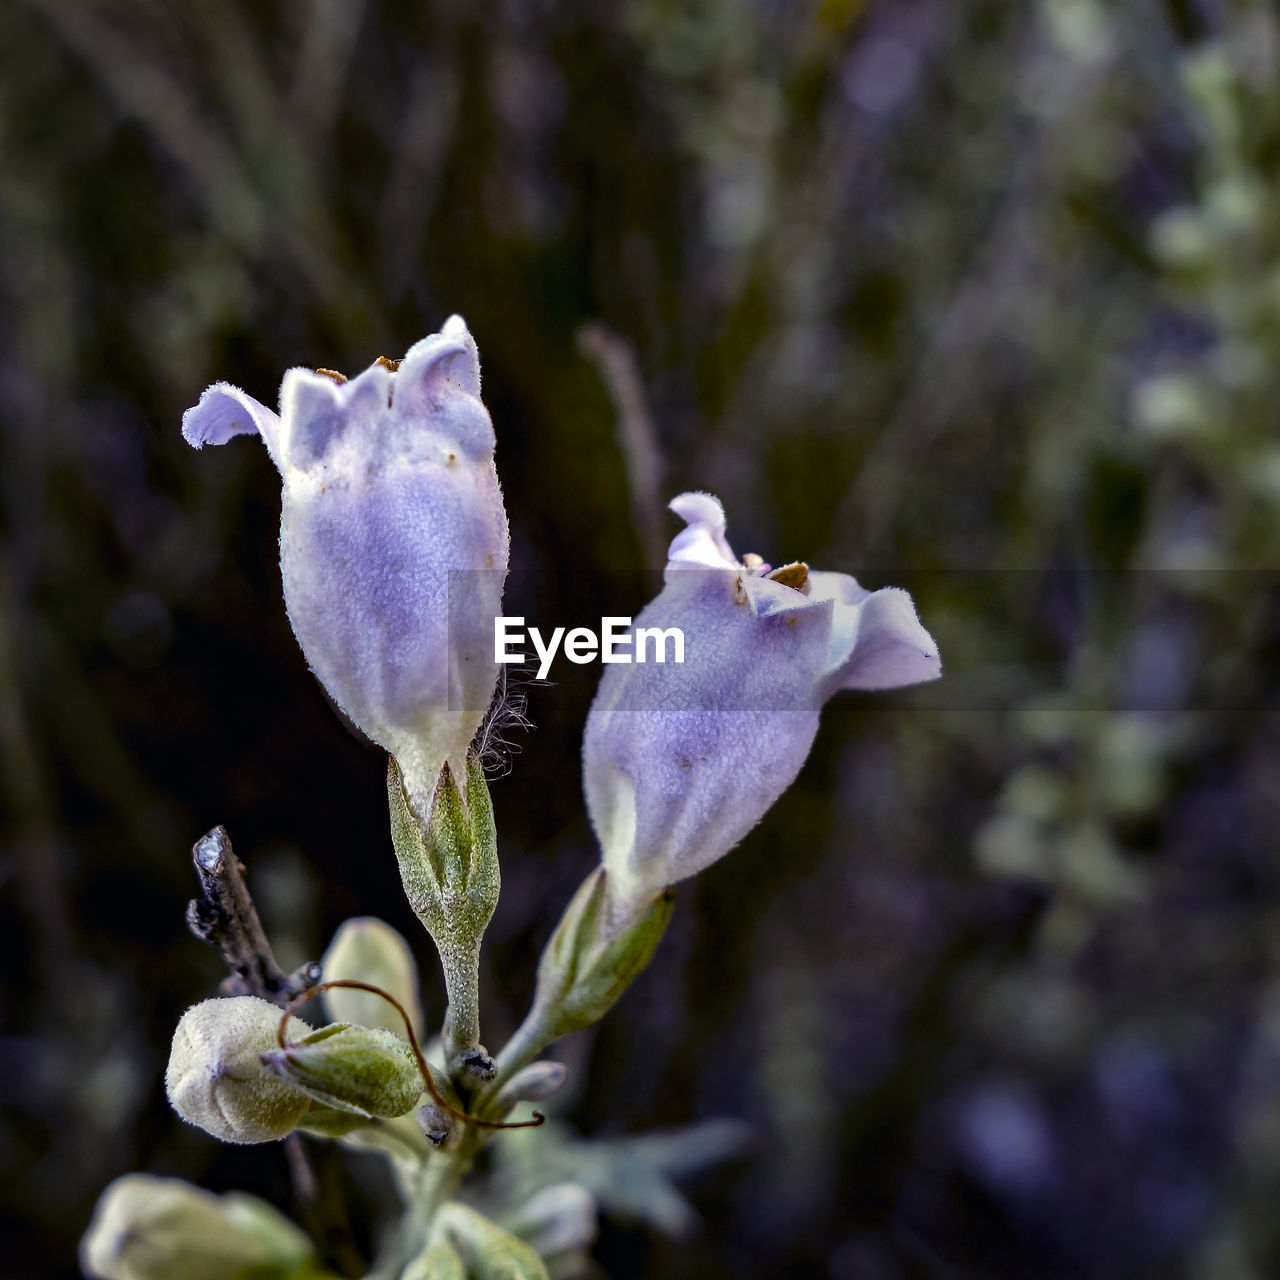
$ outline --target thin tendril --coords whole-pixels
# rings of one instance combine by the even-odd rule
[[[286,1038],[287,1021],[300,1007],[314,996],[332,988],[343,988],[364,991],[383,998],[395,1008],[403,1020],[411,1046],[427,1090],[436,1106],[450,1116],[466,1124],[494,1130],[536,1127],[545,1123],[545,1115],[535,1109],[532,1120],[517,1122],[503,1122],[486,1120],[454,1108],[439,1093],[407,1012],[400,1002],[391,994],[375,985],[356,980],[333,980],[319,983],[294,999],[283,1011],[277,1032],[279,1048],[286,1051],[294,1046]]]

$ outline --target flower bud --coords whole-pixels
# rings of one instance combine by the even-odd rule
[[[892,587],[869,593],[845,574],[812,572],[801,562],[772,571],[754,555],[738,562],[725,539],[724,509],[711,495],[690,493],[670,504],[689,524],[671,543],[663,590],[637,617],[634,628],[679,629],[684,638],[683,662],[636,661],[606,666],[586,726],[583,752],[586,799],[616,904],[639,903],[718,860],[746,835],[797,776],[815,738],[821,706],[838,688],[883,689],[934,679],[941,673],[937,647],[918,620],[908,593]]]
[[[357,980],[380,987],[396,999],[407,1011],[420,1037],[423,1025],[416,965],[408,943],[392,926],[375,917],[360,917],[346,920],[336,932],[322,960],[322,971],[326,981]],[[381,1027],[405,1038],[406,1032],[403,1020],[393,1006],[375,994],[354,989],[337,987],[325,991],[324,1000],[334,1020],[372,1028]]]
[[[176,1028],[165,1078],[166,1091],[172,1106],[182,1118],[225,1142],[244,1144],[265,1142],[283,1138],[294,1128],[308,1107],[307,1097],[266,1070],[260,1062],[261,1052],[276,1047],[281,1009],[256,996],[208,999],[186,1011]],[[300,1020],[292,1017],[287,1031],[290,1036],[306,1035],[310,1028]]]
[[[492,654],[492,621],[499,613],[508,556],[507,523],[494,464],[495,433],[481,399],[477,348],[461,317],[454,316],[436,333],[416,344],[398,364],[381,360],[350,381],[300,368],[287,371],[281,388],[279,416],[235,387],[215,383],[183,417],[183,436],[196,448],[248,433],[260,434],[283,479],[281,565],[289,619],[312,669],[347,717],[399,760],[410,792],[425,808],[445,760],[462,776],[467,748],[488,709],[499,671]]]
[[[428,1142],[434,1147],[441,1147],[446,1143],[452,1132],[453,1118],[434,1102],[428,1102],[419,1107],[417,1113],[418,1124]]]
[[[529,1064],[516,1072],[500,1090],[495,1100],[495,1106],[509,1108],[522,1101],[533,1102],[542,1101],[554,1095],[564,1084],[568,1075],[568,1068],[564,1063],[548,1060],[541,1060]]]
[[[368,1118],[390,1118],[403,1115],[413,1109],[425,1088],[418,1063],[406,1041],[388,1030],[337,1023],[314,1031],[281,1050],[278,1046],[260,1055],[265,1068],[322,1105]]]
[[[449,1201],[438,1211],[439,1228],[457,1250],[466,1265],[468,1276],[481,1280],[548,1280],[548,1273],[537,1252],[530,1246],[474,1210],[456,1201]]]
[[[392,837],[406,896],[439,950],[448,995],[447,1049],[455,1067],[467,1056],[478,1061],[478,962],[481,939],[496,906],[501,885],[492,807],[482,769],[475,757],[468,757],[463,775],[465,794],[458,787],[451,764],[442,769],[426,819],[406,789],[395,759],[389,764],[388,789]]]
[[[662,892],[646,903],[636,905],[629,916],[610,912],[607,896],[607,873],[600,867],[587,878],[572,899],[541,957],[531,1015],[542,1029],[544,1043],[593,1024],[601,1018],[648,963],[668,923],[674,907],[674,894]]]
[[[102,1193],[80,1247],[80,1265],[86,1275],[103,1280],[266,1280],[276,1277],[302,1280],[303,1275],[319,1280],[323,1273],[315,1262],[312,1244],[304,1233],[269,1204],[246,1194],[215,1195],[179,1180],[134,1173],[118,1178]]]

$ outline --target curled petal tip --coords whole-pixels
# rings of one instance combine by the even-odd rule
[[[726,519],[723,506],[719,499],[709,493],[698,491],[689,491],[675,497],[668,504],[669,509],[682,518],[689,525],[701,524],[710,526],[723,534],[726,528]]]
[[[942,669],[938,645],[920,622],[909,593],[899,588],[885,588],[871,594],[857,607],[860,611],[855,644],[837,673],[837,687],[868,690],[886,689],[927,682],[940,678]]]
[[[273,453],[280,420],[275,413],[240,389],[224,382],[217,382],[205,390],[197,404],[184,412],[182,422],[182,434],[188,443],[198,450],[207,444],[221,445],[237,435],[260,434]]]
[[[477,346],[461,316],[453,316],[446,322],[441,331],[415,344],[406,355],[397,374],[397,386],[421,387],[431,396],[446,391],[459,392],[478,399],[480,395],[480,368]],[[406,394],[402,388],[396,395]]]
[[[733,569],[741,567],[725,537],[726,521],[723,506],[717,498],[708,493],[692,491],[676,496],[669,504],[669,509],[686,521],[687,527],[674,537],[668,551],[668,567]]]

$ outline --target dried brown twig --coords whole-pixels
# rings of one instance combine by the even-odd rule
[[[230,972],[219,988],[224,996],[254,995],[283,1007],[315,986],[322,977],[321,965],[313,960],[286,975],[276,961],[245,883],[243,865],[234,853],[226,830],[219,825],[196,842],[192,850],[193,862],[201,884],[202,896],[188,903],[187,923],[195,937],[218,948]]]

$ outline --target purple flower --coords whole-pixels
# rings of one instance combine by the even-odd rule
[[[679,628],[684,634],[684,662],[655,662],[656,646],[650,645],[645,660],[607,666],[587,721],[584,742],[584,779],[588,809],[601,846],[614,907],[638,903],[717,861],[746,835],[797,776],[815,739],[821,706],[837,689],[883,689],[936,679],[942,671],[936,644],[920,624],[908,592],[892,587],[868,593],[846,574],[810,571],[800,563],[772,571],[755,555],[739,561],[726,541],[724,508],[710,494],[685,493],[669,504],[689,525],[671,542],[663,589],[634,622],[633,646],[641,628]]]
[[[493,695],[498,669],[492,658],[493,619],[499,612],[508,556],[508,528],[494,462],[495,435],[480,395],[478,350],[461,317],[455,316],[396,363],[380,360],[353,379],[295,367],[284,374],[278,416],[238,388],[215,383],[183,417],[183,435],[196,449],[244,434],[259,433],[282,476],[281,568],[288,616],[309,663],[336,703],[366,734],[396,757],[416,806],[427,812],[441,766],[448,760],[456,777],[466,777],[465,754]]]

